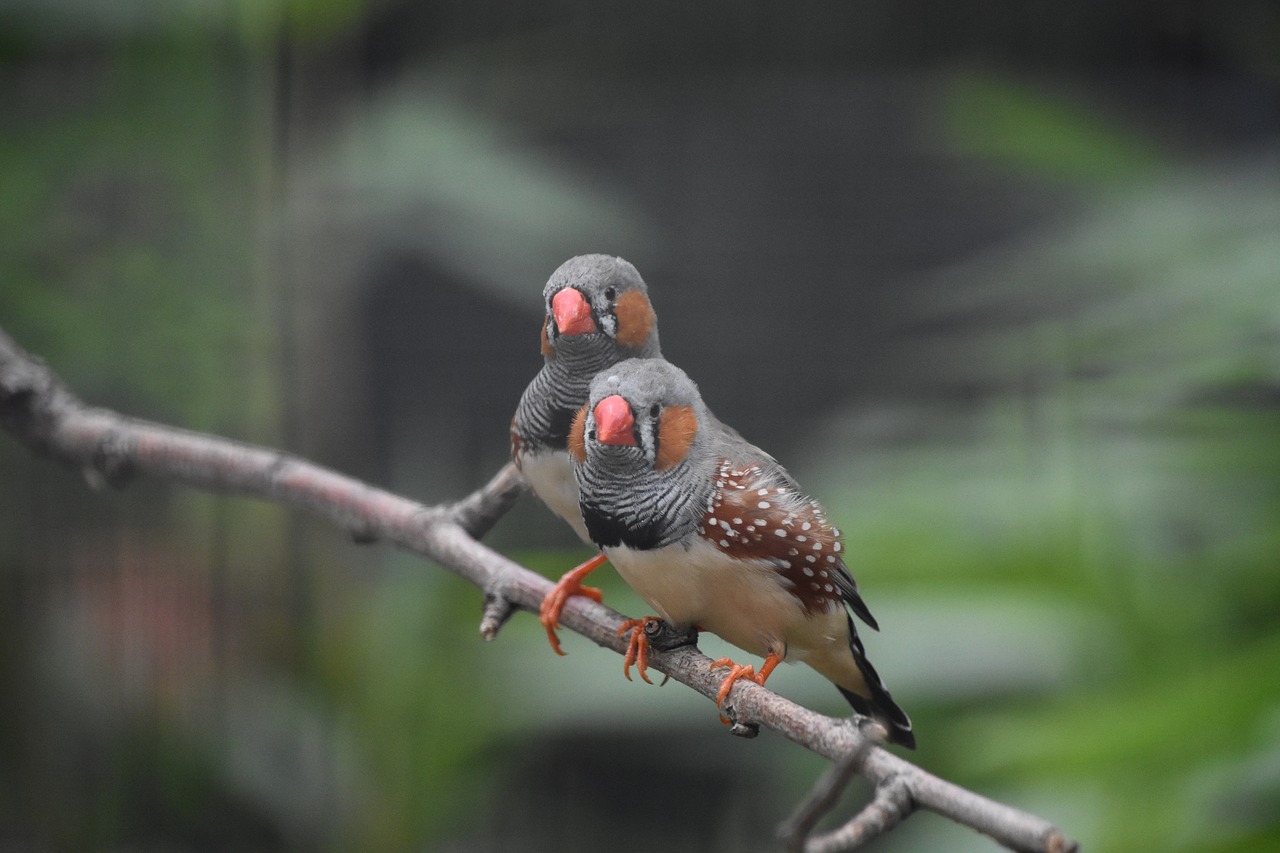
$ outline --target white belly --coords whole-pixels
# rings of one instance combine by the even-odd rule
[[[520,460],[520,470],[536,495],[557,515],[569,523],[584,542],[591,544],[578,504],[579,492],[567,451],[550,451],[523,455]]]
[[[743,650],[763,657],[772,652],[782,658],[809,662],[827,678],[851,689],[862,685],[849,645],[848,620],[843,606],[834,604],[824,612],[806,614],[800,602],[788,591],[788,583],[768,562],[732,559],[710,543],[698,537],[688,550],[679,545],[648,551],[614,548],[605,549],[610,560],[630,586],[665,619],[681,627],[695,625],[712,632]]]

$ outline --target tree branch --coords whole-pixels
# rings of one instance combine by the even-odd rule
[[[508,464],[481,490],[451,505],[428,507],[284,453],[128,417],[81,403],[41,360],[25,352],[0,329],[0,424],[33,451],[83,471],[90,483],[121,487],[137,474],[178,481],[206,490],[241,494],[295,506],[326,518],[360,540],[383,539],[428,558],[485,591],[481,633],[491,641],[517,608],[536,613],[552,583],[477,542],[512,505],[525,485],[516,470]],[[1011,850],[1067,853],[1077,846],[1048,822],[945,781],[881,748],[856,720],[825,717],[750,682],[739,681],[722,710],[735,723],[733,733],[751,735],[761,725],[837,763],[783,830],[789,848],[811,852],[850,850],[901,821],[917,808],[926,809],[987,834]],[[692,646],[655,643],[649,665],[714,700],[724,675],[711,672],[710,659]],[[627,643],[616,634],[623,618],[609,608],[575,596],[562,612],[562,626],[621,654]],[[849,823],[823,836],[809,837],[813,827],[855,772],[876,784],[874,801]]]

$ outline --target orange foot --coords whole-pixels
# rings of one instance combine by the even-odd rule
[[[540,608],[540,620],[544,627],[553,650],[560,655],[565,655],[560,646],[556,632],[562,612],[569,598],[574,595],[583,595],[597,602],[602,602],[602,592],[596,588],[582,586],[581,581],[607,560],[606,554],[601,553],[564,574],[544,599]]]
[[[729,668],[730,672],[722,683],[718,693],[717,706],[721,708],[734,683],[741,679],[746,679],[763,686],[769,676],[782,660],[775,654],[769,653],[762,665],[760,671],[756,672],[753,666],[736,664],[728,658],[720,658],[711,664],[710,669],[723,668]],[[721,721],[727,724],[728,720],[721,716]]]
[[[624,676],[631,681],[630,668],[634,663],[638,673],[645,682],[652,684],[651,680],[647,677],[649,642],[645,630],[646,626],[652,623],[662,622],[660,618],[652,616],[647,616],[642,619],[627,620],[619,628],[617,632],[619,637],[630,630],[631,634],[628,648],[624,661]]]

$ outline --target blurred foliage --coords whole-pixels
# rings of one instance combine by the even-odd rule
[[[837,412],[814,431],[794,469],[838,519],[884,633],[866,638],[874,660],[917,721],[922,766],[1055,819],[1094,850],[1275,850],[1280,838],[1280,326],[1280,196],[1274,144],[1207,160],[1089,91],[966,60],[939,69],[922,111],[919,145],[954,161],[966,180],[1002,182],[1027,195],[1061,193],[1061,214],[942,270],[902,299],[898,362],[933,384]],[[568,636],[569,661],[553,659],[534,620],[517,618],[493,647],[477,639],[478,592],[411,557],[345,543],[340,534],[282,509],[142,482],[123,495],[88,495],[73,478],[0,440],[0,844],[43,848],[174,847],[456,849],[534,836],[518,820],[485,829],[497,817],[541,820],[549,838],[595,819],[589,796],[607,797],[630,843],[650,845],[672,813],[643,811],[671,792],[710,797],[697,848],[732,845],[799,795],[822,763],[780,742],[727,743],[706,703],[674,687],[661,692],[617,679],[617,659]],[[297,271],[337,221],[344,239],[419,253],[471,286],[504,283],[513,293],[575,240],[633,247],[665,239],[624,178],[581,170],[511,132],[498,105],[477,106],[465,79],[478,63],[512,61],[510,102],[518,102],[521,54],[559,43],[560,9],[534,38],[519,31],[323,114],[287,115],[293,78],[361,40],[365,23],[398,4],[340,0],[73,3],[25,1],[2,6],[0,130],[0,324],[94,404],[270,444],[349,401],[330,364],[359,361],[360,340],[338,354],[304,350],[294,336],[330,295]],[[1241,65],[1274,69],[1273,14],[1255,3],[1257,28],[1208,27],[1205,43],[1240,45]],[[987,849],[987,842],[921,816],[881,841],[881,849]],[[831,713],[843,711],[829,686],[793,667],[775,677],[781,691]],[[554,577],[584,554],[551,549],[515,556]],[[626,613],[643,609],[613,574],[602,576],[609,602]],[[326,394],[324,411],[300,411],[299,376],[312,378]],[[562,114],[537,116],[537,130],[553,142],[578,105],[565,101]],[[460,42],[498,11],[458,9]],[[580,775],[581,802],[543,781]],[[603,755],[617,755],[620,779],[598,780]],[[743,45],[780,42],[739,22]],[[709,281],[711,305],[737,282]],[[820,40],[849,50],[835,27]],[[337,274],[368,287],[358,266]]]
[[[255,103],[231,86],[245,70],[211,45],[185,41],[175,45],[130,47],[92,60],[98,67],[91,83],[65,100],[50,104],[42,81],[18,64],[1,72],[11,92],[6,129],[0,136],[0,256],[5,259],[6,285],[0,292],[0,309],[11,333],[52,362],[87,399],[121,394],[138,411],[200,427],[240,432],[269,425],[275,416],[271,387],[271,306],[264,288],[260,170],[269,152],[269,138],[255,131],[267,102]],[[120,336],[119,330],[137,326],[145,313],[147,334]],[[214,402],[210,390],[240,403],[233,410]],[[100,370],[106,363],[121,364],[120,372]]]
[[[119,0],[109,3],[85,3],[78,0],[6,0],[0,9],[11,32],[35,41],[71,42],[87,38],[128,39],[142,36],[197,40],[205,45],[223,36],[230,36],[245,45],[272,52],[285,34],[301,43],[317,43],[337,36],[355,24],[375,3],[370,0],[182,0]]]
[[[424,575],[419,561],[403,556],[396,567],[360,605],[341,617],[340,629],[326,634],[324,660],[327,688],[354,731],[360,732],[374,782],[366,817],[353,841],[358,848],[409,849],[419,842],[465,826],[478,757],[490,744],[502,705],[490,682],[472,676],[475,629],[475,591],[469,586],[438,573]]]
[[[821,445],[854,448],[825,487],[846,530],[865,590],[902,589],[901,612],[880,617],[887,633],[909,628],[914,652],[958,646],[985,654],[1001,646],[1053,680],[961,693],[949,714],[919,723],[956,751],[937,767],[977,785],[1042,785],[1091,807],[1095,849],[1273,849],[1280,837],[1280,775],[1257,769],[1280,749],[1280,634],[1275,616],[1280,600],[1280,316],[1280,186],[1268,155],[1221,170],[1189,172],[1098,201],[1079,219],[946,272],[924,313],[937,333],[910,342],[915,358],[936,361],[940,385],[969,390],[942,403],[904,401],[877,412],[845,412]],[[919,600],[936,596],[972,618],[921,619]],[[955,678],[916,664],[916,676],[945,689]],[[882,668],[900,673],[914,662],[890,648]],[[896,426],[926,437],[903,448]],[[1083,163],[1106,161],[1110,154],[1083,153]],[[1004,164],[1007,150],[993,145],[992,159]]]
[[[1119,181],[1159,176],[1167,167],[1163,153],[1152,141],[1117,118],[1053,95],[1015,78],[993,74],[957,74],[944,100],[946,131],[952,143],[971,155],[1000,164],[1005,169],[1017,169],[1037,181],[1056,180],[1095,187]]]

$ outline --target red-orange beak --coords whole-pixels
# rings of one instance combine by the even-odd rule
[[[571,287],[566,287],[558,292],[552,299],[552,312],[557,328],[561,334],[570,336],[596,332],[597,327],[592,317],[590,307],[580,291]]]
[[[629,404],[620,395],[612,395],[601,400],[594,409],[598,440],[601,444],[635,446],[634,427],[634,420]]]

